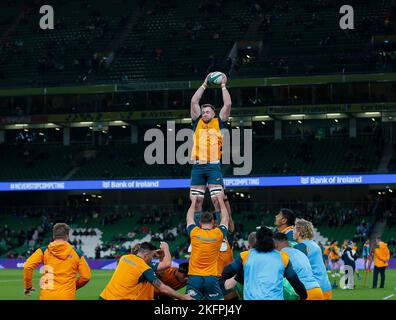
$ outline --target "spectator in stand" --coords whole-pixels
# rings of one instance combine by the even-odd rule
[[[101,257],[101,249],[100,245],[97,245],[95,249],[95,259],[100,259]]]

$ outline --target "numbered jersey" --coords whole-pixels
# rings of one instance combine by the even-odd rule
[[[27,260],[24,267],[24,282],[25,288],[32,288],[32,278],[34,269],[41,265],[40,271],[42,275],[40,282],[40,300],[75,300],[76,289],[85,285],[90,279],[90,269],[85,258],[82,253],[67,242],[63,241],[55,241],[44,247],[39,248]],[[78,273],[79,277],[77,278]]]

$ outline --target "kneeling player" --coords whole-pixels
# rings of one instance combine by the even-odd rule
[[[100,295],[100,300],[154,300],[154,288],[156,288],[162,293],[181,300],[191,300],[190,295],[182,295],[160,281],[155,274],[153,269],[149,265],[154,257],[157,255],[157,248],[150,243],[145,242],[140,245],[136,254],[130,254],[122,256],[119,261],[118,265],[110,281]]]
[[[185,287],[187,283],[188,277],[188,263],[181,263],[178,268],[176,267],[171,267],[164,270],[157,271],[156,274],[161,281],[166,285],[173,289],[173,290],[177,291]],[[162,293],[156,288],[155,293],[156,298],[162,300],[169,300],[170,298]]]

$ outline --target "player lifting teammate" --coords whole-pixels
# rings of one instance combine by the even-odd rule
[[[220,206],[221,214],[220,226],[215,227],[214,219],[212,214],[208,212],[202,214],[200,218],[200,226],[196,225],[194,218],[194,211],[196,207],[197,195],[191,195],[191,204],[186,216],[187,228],[187,232],[191,241],[191,253],[189,265],[187,289],[187,293],[197,300],[207,299],[208,300],[221,300],[224,298],[219,283],[218,265],[220,250],[223,240],[227,236],[229,219],[227,210],[224,201],[224,195],[222,190],[216,196]]]

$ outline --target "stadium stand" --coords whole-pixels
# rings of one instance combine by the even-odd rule
[[[257,38],[263,41],[265,48],[254,62],[241,61],[246,57],[241,57],[235,70],[238,75],[251,75],[270,74],[274,75],[291,74],[343,73],[386,70],[392,70],[385,61],[372,47],[372,35],[392,34],[394,30],[394,22],[392,18],[396,9],[390,0],[377,2],[369,1],[353,1],[349,3],[355,10],[355,30],[342,30],[335,22],[340,18],[339,8],[345,4],[341,1],[320,1],[288,1],[287,5],[282,1],[265,3],[256,10],[261,22],[257,30]],[[394,67],[395,59],[392,55],[390,65]]]
[[[0,174],[0,180],[62,179],[71,172],[70,179],[150,177],[188,177],[190,173],[187,166],[179,165],[147,165],[144,160],[144,152],[147,145],[141,144],[134,145],[129,143],[112,143],[101,147],[96,147],[85,144],[72,145],[67,147],[59,145],[43,144],[29,144],[17,146],[5,144],[1,146],[0,163],[4,169]],[[348,138],[340,137],[319,139],[307,139],[261,140],[254,141],[253,168],[251,175],[297,175],[330,173],[353,173],[376,172],[381,154],[381,144],[377,144],[374,137],[364,136],[357,138]],[[228,167],[223,174],[231,174],[232,167]]]
[[[49,1],[45,3],[55,6],[59,16],[55,25],[56,32],[52,33],[41,30],[37,22],[41,17],[38,8],[34,5],[24,7],[25,14],[3,43],[2,56],[0,66],[4,79],[12,79],[16,83],[27,84],[71,82],[79,80],[81,76],[88,74],[89,70],[94,69],[96,61],[94,54],[104,50],[113,37],[115,33],[123,27],[126,19],[125,13],[135,6],[135,2],[116,1],[116,3],[102,0],[96,1],[87,1]],[[12,6],[13,12],[18,8],[20,13],[23,9],[18,6]]]
[[[222,66],[222,63],[235,41],[241,38],[252,19],[247,5],[241,1],[189,2],[177,0],[179,1],[171,1],[167,4],[163,2],[146,3],[145,11],[128,36],[122,48],[116,61],[112,67],[97,77],[100,81],[141,80],[153,80],[157,81],[173,79],[191,80],[191,76],[195,78]]]
[[[255,153],[253,174],[294,174],[335,172],[339,173],[344,172],[370,172],[375,171],[379,160],[378,152],[371,152],[377,147],[373,139],[369,137],[361,137],[356,139],[339,137],[320,140],[310,139],[303,141],[300,139],[287,139],[278,141],[274,140],[270,142],[264,141],[255,148]]]
[[[78,150],[82,147],[78,146],[67,147],[56,145],[30,145],[25,146],[5,145],[0,145],[0,163],[3,168],[1,175],[2,179],[9,180],[62,179],[73,168],[71,160],[73,154],[78,154]]]
[[[188,239],[185,229],[184,217],[187,206],[183,204],[184,210],[179,207],[170,205],[120,206],[85,206],[69,204],[65,206],[53,207],[13,207],[1,208],[0,216],[5,225],[0,228],[1,241],[0,246],[0,256],[24,256],[30,251],[49,241],[52,222],[63,220],[72,225],[71,243],[81,250],[89,257],[111,258],[120,256],[142,240],[149,240],[155,242],[168,241],[173,256],[183,258],[187,255]],[[315,236],[318,241],[326,242],[332,240],[338,240],[340,244],[346,239],[351,239],[360,243],[370,235],[370,225],[374,218],[371,214],[369,202],[355,203],[325,203],[321,202],[306,204],[296,202],[284,204],[294,209],[297,216],[311,220],[317,226]],[[233,216],[236,225],[235,244],[235,251],[245,250],[247,235],[261,225],[273,226],[275,216],[281,205],[243,202],[232,204]],[[364,236],[357,235],[364,225]],[[362,218],[371,223],[362,223]]]
[[[0,32],[7,35],[1,42],[0,81],[10,86],[10,81],[23,84],[88,82],[156,81],[177,79],[184,80],[196,79],[216,69],[228,72],[233,62],[226,58],[236,42],[244,39],[245,35],[257,24],[255,39],[264,43],[262,55],[255,62],[242,65],[241,61],[233,68],[231,75],[259,75],[383,71],[391,71],[395,60],[390,56],[386,58],[373,51],[370,42],[372,34],[386,34],[395,30],[393,16],[395,8],[391,1],[359,1],[355,32],[344,31],[331,21],[339,20],[338,10],[343,1],[242,1],[226,0],[193,2],[178,0],[164,2],[158,1],[136,1],[128,2],[120,0],[111,3],[107,1],[52,1],[45,3],[55,5],[60,18],[56,20],[56,33],[47,33],[39,28],[37,22],[40,18],[37,5],[7,2],[6,10],[2,11]],[[128,32],[119,45],[115,46],[115,61],[106,69],[103,57],[107,59],[116,35]],[[138,8],[142,10],[128,33],[131,15],[137,12]],[[16,26],[6,28],[12,20]]]
[[[393,148],[393,157],[391,159],[389,163],[389,171],[392,172],[396,171],[396,143],[394,143]]]

